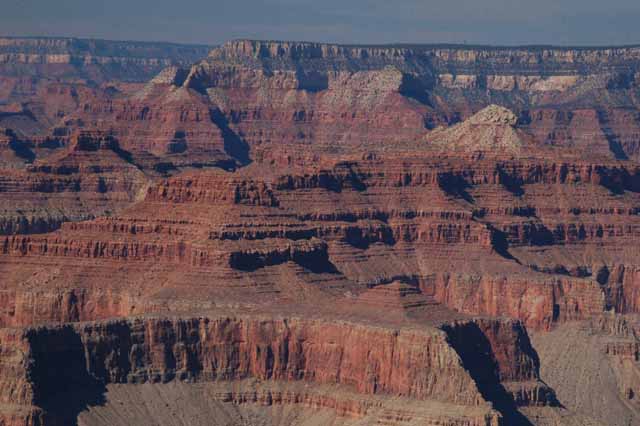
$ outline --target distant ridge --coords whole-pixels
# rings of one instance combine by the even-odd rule
[[[419,43],[392,42],[388,43],[358,43],[324,42],[308,40],[265,39],[253,38],[235,38],[219,43],[187,43],[164,40],[131,40],[127,39],[119,40],[104,38],[61,36],[44,36],[30,35],[24,36],[0,35],[0,46],[2,46],[2,40],[61,40],[116,44],[129,44],[153,46],[162,45],[167,46],[213,48],[229,42],[242,41],[247,41],[273,43],[294,43],[316,45],[328,45],[352,48],[403,48],[415,50],[424,49],[499,50],[509,49],[524,50],[607,50],[640,48],[640,42],[631,44],[611,45],[563,45],[541,44],[519,44],[509,45],[468,43],[449,43],[445,42]]]
[[[372,44],[364,43],[360,44],[356,43],[322,42],[307,40],[251,39],[253,38],[235,38],[226,42],[245,41],[275,43],[295,43],[317,45],[331,45],[352,48],[395,48],[418,49],[459,49],[482,50],[500,50],[507,49],[530,50],[598,50],[621,49],[640,48],[640,43],[620,45],[558,45],[536,44],[496,45],[486,44],[444,43],[405,43],[401,42],[393,43],[376,43]]]
[[[66,37],[0,37],[0,75],[8,77],[18,77],[26,75],[69,79],[80,78],[99,82],[113,79],[131,82],[146,82],[167,66],[188,66],[207,56],[212,46],[158,42],[120,41]]]

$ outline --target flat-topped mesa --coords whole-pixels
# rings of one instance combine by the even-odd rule
[[[217,59],[244,58],[265,59],[294,60],[317,59],[365,59],[374,57],[387,58],[402,58],[412,55],[413,51],[407,48],[386,46],[377,47],[369,46],[349,46],[332,44],[305,42],[283,41],[239,40],[235,40],[226,43],[222,46],[211,51],[208,57]]]
[[[591,67],[603,70],[620,70],[629,71],[629,67],[637,67],[640,62],[640,46],[618,47],[608,48],[602,47],[582,48],[544,46],[502,47],[480,46],[470,48],[465,46],[443,47],[425,48],[434,59],[434,65],[439,68],[457,67],[460,72],[464,66],[468,69],[501,71],[502,70],[539,71],[546,69],[547,73],[572,70],[586,73]]]
[[[385,284],[376,286],[362,293],[358,298],[358,302],[377,308],[381,308],[388,310],[403,311],[433,303],[424,295],[423,295],[418,287],[399,281],[395,281],[390,284]]]
[[[381,65],[384,61],[405,61],[420,63],[442,73],[449,72],[455,74],[473,70],[486,74],[512,72],[529,74],[533,72],[539,75],[573,72],[579,74],[586,74],[591,69],[597,68],[601,71],[619,71],[632,72],[640,66],[640,46],[604,48],[599,47],[585,48],[538,46],[507,47],[448,45],[348,45],[287,41],[235,40],[226,43],[222,46],[211,51],[208,57],[214,59],[252,61],[258,60],[277,61],[281,65],[289,61],[306,61],[310,60],[341,61],[348,60],[367,61],[371,64]]]
[[[0,75],[19,76],[24,74],[25,69],[30,70],[33,75],[45,78],[58,74],[68,79],[89,78],[100,81],[110,80],[115,77],[130,81],[145,81],[164,67],[175,65],[187,66],[206,55],[210,47],[205,46],[184,45],[164,43],[98,40],[69,38],[0,38]]]
[[[70,48],[73,43],[73,39],[69,38],[35,38],[27,37],[29,38],[11,37],[2,37],[0,40],[0,49],[7,51],[31,49],[35,50],[40,49],[58,49],[62,50]]]
[[[235,96],[222,95],[212,90],[219,89],[283,90],[287,91],[302,90],[313,93],[334,89],[344,92],[344,99],[337,95],[329,96],[334,105],[341,104],[358,108],[352,102],[365,95],[380,91],[378,97],[390,92],[401,92],[409,83],[410,78],[402,62],[395,59],[387,61],[383,58],[374,65],[360,64],[355,66],[352,60],[340,59],[292,59],[282,60],[248,58],[216,60],[210,58],[193,66],[184,80],[183,86],[209,95],[212,101],[224,108]],[[159,80],[166,81],[171,76],[170,71]],[[322,99],[307,99],[313,103]],[[292,99],[284,102],[291,104]],[[305,100],[300,98],[297,102]]]
[[[202,91],[212,87],[248,87],[298,89],[317,91],[326,89],[329,82],[343,74],[349,75],[359,72],[380,71],[390,66],[397,68],[401,72],[416,76],[425,81],[434,79],[427,61],[414,56],[411,50],[398,48],[359,46],[345,46],[300,42],[282,42],[239,40],[230,42],[212,51],[206,59],[193,66],[185,84],[188,87]]]

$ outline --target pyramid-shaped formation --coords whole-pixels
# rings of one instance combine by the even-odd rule
[[[420,307],[429,304],[429,300],[424,295],[419,288],[400,281],[395,281],[389,284],[379,285],[374,287],[366,291],[359,296],[359,302],[364,304],[382,307],[389,309],[400,310],[405,310]]]
[[[526,143],[527,136],[516,128],[517,116],[509,109],[496,105],[490,105],[463,122],[447,128],[439,128],[430,133],[427,137],[427,141],[435,148],[456,151],[472,152],[479,151],[514,154],[519,152]]]

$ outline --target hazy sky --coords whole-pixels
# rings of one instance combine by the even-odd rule
[[[640,44],[640,0],[389,0],[96,0],[0,0],[0,35],[31,35],[70,36],[138,40],[158,40],[193,43],[216,44],[234,38],[287,39],[349,43],[384,43],[399,42],[426,43],[445,42],[487,44],[554,44],[567,45]]]

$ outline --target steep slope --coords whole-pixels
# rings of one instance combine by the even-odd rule
[[[638,358],[638,316],[617,316],[609,313],[584,324],[565,325],[550,333],[534,334],[533,340],[539,351],[543,367],[541,373],[547,383],[552,384],[567,408],[580,411],[600,421],[604,424],[615,425],[633,424],[637,419],[640,407],[637,394],[640,388],[640,380]]]
[[[448,128],[441,127],[428,134],[428,142],[433,146],[447,152],[458,151],[470,153],[482,151],[497,152],[518,155],[524,148],[535,149],[535,145],[531,142],[527,148],[526,139],[533,140],[515,127],[519,118],[508,109],[494,105],[490,105],[463,122]]]
[[[429,424],[497,425],[516,416],[515,405],[555,405],[552,391],[538,380],[538,364],[523,326],[517,322],[488,320],[466,320],[434,327],[394,327],[384,321],[375,325],[342,320],[289,318],[271,319],[253,314],[232,317],[219,315],[197,318],[150,318],[9,331],[2,333],[3,366],[5,417],[12,412],[30,412],[32,417],[27,424],[64,424],[74,421],[79,412],[89,408],[89,415],[112,409],[103,397],[133,390],[145,383],[161,384],[175,379],[174,389],[185,389],[188,383],[201,383],[200,389],[216,390],[212,402],[241,405],[259,402],[268,405],[293,405],[335,411],[338,417],[361,419],[367,416],[394,424],[404,424],[421,419]],[[485,345],[486,359],[473,360],[465,350],[473,349],[475,345]],[[505,401],[491,400],[500,397],[494,386],[504,393]],[[492,404],[498,405],[501,412],[492,410]],[[16,352],[18,342],[25,351]],[[75,399],[73,405],[62,402]],[[469,367],[471,361],[479,370]]]

